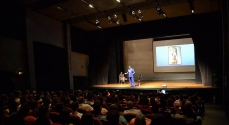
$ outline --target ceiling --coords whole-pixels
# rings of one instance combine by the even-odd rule
[[[207,13],[207,12],[220,11],[221,9],[221,0],[119,0],[122,2],[118,2],[115,0],[20,0],[20,4],[30,7],[32,10],[61,21],[65,21],[69,22],[72,26],[77,27],[86,31],[99,30],[96,24],[96,19],[100,20],[99,21],[99,25],[103,28],[107,28],[137,23],[142,23],[148,21],[163,19],[167,19],[163,15],[158,13],[156,9],[157,7],[161,8],[168,18],[178,17],[181,16],[192,15],[191,8],[195,10],[194,14]],[[134,19],[130,12],[135,11],[137,18]],[[138,12],[138,10],[142,10],[142,21],[138,20],[141,16]],[[114,21],[110,24],[108,20],[109,15]],[[90,8],[89,4],[93,5],[94,8]],[[114,23],[117,20],[119,20],[119,24]],[[118,18],[114,18],[114,14],[116,14]]]

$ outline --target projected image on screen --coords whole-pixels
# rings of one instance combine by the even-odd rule
[[[155,41],[153,42],[154,62],[154,72],[195,72],[195,59],[194,46],[193,42],[191,38],[184,38],[180,39],[175,39],[159,41]]]
[[[168,63],[172,65],[175,64],[181,64],[181,58],[180,54],[181,50],[180,52],[181,47],[179,46],[169,46],[168,49],[169,58],[169,62]]]

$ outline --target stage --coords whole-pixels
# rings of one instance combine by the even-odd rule
[[[137,81],[135,82],[136,86],[137,87],[130,87],[129,82],[123,83],[116,83],[102,84],[92,85],[91,88],[98,89],[114,89],[135,90],[157,90],[161,89],[172,90],[177,90],[192,89],[196,90],[197,89],[217,89],[217,87],[207,86],[205,86],[201,83],[196,83],[195,81],[189,80],[184,80],[180,81],[180,80],[178,81],[141,81],[139,86],[139,82]],[[162,85],[166,85],[166,87],[162,87]]]

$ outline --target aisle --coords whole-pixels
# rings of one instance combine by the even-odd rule
[[[226,118],[225,112],[224,111],[222,107],[223,106],[218,105],[206,104],[205,107],[206,112],[204,117],[202,125],[229,125],[229,120],[227,119]]]

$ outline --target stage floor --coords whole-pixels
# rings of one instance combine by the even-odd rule
[[[203,84],[201,83],[197,83],[194,81],[141,81],[139,87],[139,82],[135,82],[136,86],[137,87],[130,87],[129,82],[125,83],[126,84],[116,83],[103,84],[97,85],[93,85],[90,87],[97,89],[129,89],[146,90],[154,90],[163,89],[172,90],[189,89],[214,89],[218,87],[207,86],[203,86]],[[166,88],[162,87],[162,85],[166,85],[167,86]]]

